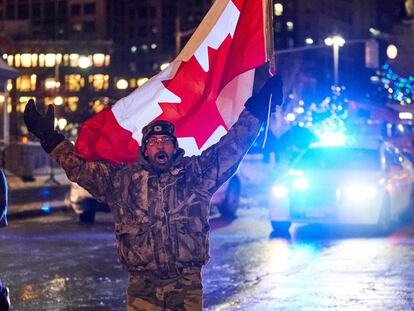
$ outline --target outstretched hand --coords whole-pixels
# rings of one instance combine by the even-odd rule
[[[271,95],[271,112],[275,112],[276,108],[276,106],[278,106],[282,105],[283,101],[283,83],[280,75],[276,75],[268,79],[262,89],[261,89],[259,93],[261,98],[261,100],[266,101],[267,105],[268,103]]]
[[[245,105],[246,109],[250,112],[260,120],[265,121],[267,117],[269,108],[269,100],[271,100],[270,107],[270,112],[272,113],[276,111],[276,106],[283,104],[283,84],[280,75],[276,75],[276,76],[269,78],[259,92],[248,100]]]
[[[45,138],[49,134],[54,131],[54,105],[49,105],[47,109],[46,115],[40,114],[36,107],[36,105],[33,99],[30,99],[26,105],[24,112],[24,121],[27,127],[29,132],[30,132],[41,140]]]

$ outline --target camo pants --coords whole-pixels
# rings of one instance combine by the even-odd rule
[[[129,276],[128,291],[127,311],[202,311],[202,293],[201,272],[201,268],[188,268],[180,275],[168,279],[146,276]]]

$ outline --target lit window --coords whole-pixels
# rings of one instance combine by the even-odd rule
[[[105,55],[101,53],[97,53],[93,55],[93,60],[94,66],[99,67],[103,67],[105,63]]]
[[[144,77],[145,78],[141,78],[137,79],[137,86],[139,87],[143,85],[143,84],[149,80],[148,78]]]
[[[57,64],[61,64],[63,59],[63,55],[59,53],[60,54],[56,54],[56,62]]]
[[[11,91],[13,89],[13,85],[12,80],[7,80],[7,85],[6,83],[7,86],[6,87],[7,91]]]
[[[45,66],[48,67],[54,67],[56,64],[56,55],[51,53],[49,53],[45,55]]]
[[[78,22],[76,24],[75,22],[72,26],[73,31],[76,32],[81,32],[82,30],[82,23]]]
[[[80,91],[81,88],[84,87],[85,83],[84,78],[82,78],[80,74],[71,74],[65,76],[65,88],[66,90],[75,92]]]
[[[124,90],[128,88],[128,83],[125,79],[121,79],[116,82],[116,87],[117,89]]]
[[[105,66],[109,66],[110,62],[110,55],[106,55],[105,58]]]
[[[73,96],[67,98],[67,105],[68,109],[72,112],[74,112],[76,111],[78,107],[79,97]]]
[[[39,57],[39,67],[44,67],[45,65],[45,56],[44,54],[40,54]]]
[[[59,88],[60,84],[61,83],[55,80],[57,79],[53,78],[46,78],[45,81],[45,88],[46,90],[55,89]]]
[[[64,54],[63,58],[63,62],[64,66],[69,66],[69,62],[70,64],[69,60],[69,56],[68,54]]]
[[[78,66],[83,69],[85,69],[91,66],[92,62],[91,58],[90,58],[86,56],[81,56],[79,59]]]
[[[18,91],[25,92],[34,91],[36,87],[36,79],[32,79],[31,76],[27,75],[22,75],[16,79],[16,88]]]
[[[92,103],[91,108],[95,113],[99,113],[101,111],[105,108],[105,105],[102,101],[98,100],[94,100]]]
[[[108,75],[100,74],[96,74],[94,75],[90,75],[88,79],[89,79],[89,82],[92,86],[95,91],[103,91],[108,89],[109,87],[109,77]]]
[[[131,78],[129,81],[129,86],[132,88],[136,88],[137,86],[136,81],[137,83],[136,79]]]
[[[54,104],[55,97],[45,97],[44,100],[44,104],[46,108],[48,105]]]
[[[79,54],[70,54],[69,57],[69,66],[72,67],[78,67],[79,59]]]
[[[34,99],[35,99],[34,97],[26,96],[21,96],[20,98],[19,96],[19,101],[16,107],[16,111],[19,112],[23,112],[28,101],[33,98]]]
[[[8,55],[7,60],[9,66],[13,66],[13,59],[14,59],[13,55]]]
[[[56,106],[60,106],[64,103],[64,99],[60,96],[58,96],[54,98],[53,102]]]
[[[38,65],[38,55],[36,54],[32,54],[31,57],[32,67],[37,67]]]
[[[20,54],[16,54],[15,57],[14,62],[14,66],[17,67],[21,67]]]
[[[283,5],[280,3],[275,3],[274,6],[274,12],[275,16],[281,16],[283,13]]]

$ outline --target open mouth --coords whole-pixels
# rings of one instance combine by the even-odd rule
[[[168,162],[168,157],[167,153],[166,153],[162,151],[158,152],[155,156],[156,163],[157,162],[161,164],[165,164],[164,163]]]

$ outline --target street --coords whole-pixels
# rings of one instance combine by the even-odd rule
[[[388,237],[377,237],[364,228],[355,233],[355,228],[326,228],[315,226],[293,226],[291,238],[272,237],[266,208],[256,206],[239,210],[239,218],[230,223],[218,218],[211,219],[211,260],[203,271],[204,297],[204,310],[412,310],[414,306],[414,271],[410,268],[414,261],[413,243],[414,229],[406,224]],[[110,214],[98,214],[96,224],[91,226],[78,224],[74,214],[62,213],[43,217],[12,221],[11,225],[0,232],[0,274],[5,284],[10,287],[13,310],[125,310],[127,276],[118,265]]]

